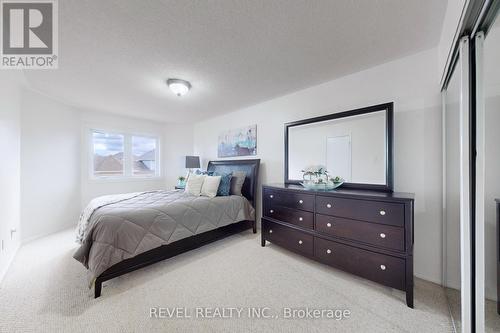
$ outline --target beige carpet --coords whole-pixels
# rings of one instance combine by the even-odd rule
[[[381,286],[309,260],[272,245],[261,249],[259,236],[248,231],[107,282],[103,289],[103,296],[96,300],[86,285],[86,272],[83,266],[71,257],[77,245],[73,242],[73,231],[66,231],[29,243],[20,249],[0,289],[0,332],[9,332],[234,332],[451,332],[452,328],[445,296],[442,287],[417,279],[415,290],[415,309],[406,308],[404,293]],[[267,314],[277,314],[277,319],[250,319],[244,315],[230,319],[150,319],[150,307],[184,307],[193,315],[196,307],[244,307],[269,307]],[[284,319],[282,311],[286,308],[343,309],[351,311],[350,318],[341,320],[329,319]]]
[[[486,298],[485,303],[485,333],[496,333],[500,332],[500,316],[497,312],[497,306],[495,302]],[[445,288],[450,306],[451,313],[455,323],[455,327],[457,332],[461,332],[460,294],[459,290],[449,288]]]

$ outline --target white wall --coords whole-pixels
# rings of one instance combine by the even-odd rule
[[[0,282],[1,282],[11,262],[20,243],[19,239],[20,225],[20,111],[20,87],[22,80],[22,76],[20,72],[14,71],[3,71],[0,77],[0,193]],[[11,234],[11,229],[16,229],[16,232]]]
[[[80,188],[79,184],[80,170],[80,139],[79,135],[80,131],[79,113],[75,109],[25,89],[22,94],[21,133],[21,209],[22,240],[26,241],[64,229],[74,224],[78,217],[80,205]]]
[[[284,173],[283,168],[283,124],[287,122],[391,101],[395,102],[395,191],[415,192],[415,275],[441,284],[441,203],[442,199],[441,168],[441,109],[439,89],[438,49],[432,49],[307,89],[195,124],[194,129],[194,140],[195,152],[201,155],[205,165],[208,160],[217,159],[217,138],[221,130],[258,123],[257,158],[261,158],[260,183],[282,182]]]
[[[21,139],[21,208],[22,240],[25,242],[75,225],[81,210],[93,198],[100,195],[170,188],[174,188],[177,176],[185,174],[185,170],[181,162],[182,156],[192,154],[192,125],[174,125],[137,119],[88,110],[78,109],[32,91],[25,89],[22,94]],[[88,166],[88,145],[86,132],[89,128],[110,129],[140,134],[154,134],[160,136],[162,176],[157,178],[142,180],[105,181],[89,179]]]
[[[186,176],[187,169],[185,167],[185,155],[193,155],[193,124],[166,124],[165,127],[164,153],[167,158],[165,169],[165,175],[167,188],[172,189],[177,183],[177,178],[180,176]]]

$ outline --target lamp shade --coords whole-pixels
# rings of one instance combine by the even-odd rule
[[[186,156],[186,162],[185,167],[188,168],[200,168],[200,160],[199,156]]]

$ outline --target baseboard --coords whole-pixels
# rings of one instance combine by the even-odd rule
[[[442,282],[441,279],[437,279],[426,276],[416,273],[414,273],[414,277],[430,282],[437,284],[441,286],[442,286]]]
[[[18,250],[19,250],[20,246],[16,246],[8,258],[7,258],[5,266],[0,272],[0,288],[2,288],[4,278],[6,275],[10,266],[12,263],[16,255]]]
[[[71,224],[73,225],[69,225],[62,227],[59,229],[42,234],[37,235],[21,239],[21,245],[24,245],[31,242],[44,237],[48,236],[67,230],[71,228],[76,228],[76,224]]]

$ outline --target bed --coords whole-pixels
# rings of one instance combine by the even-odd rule
[[[160,191],[140,192],[117,198],[91,209],[88,219],[88,223],[78,229],[81,245],[74,254],[74,258],[82,263],[88,270],[89,286],[94,285],[95,298],[100,297],[103,282],[193,249],[250,228],[256,233],[255,207],[257,183],[260,159],[243,160],[210,161],[206,170],[221,173],[229,173],[235,171],[245,171],[246,177],[242,189],[242,196],[213,197],[215,198],[189,196],[182,191]]]

